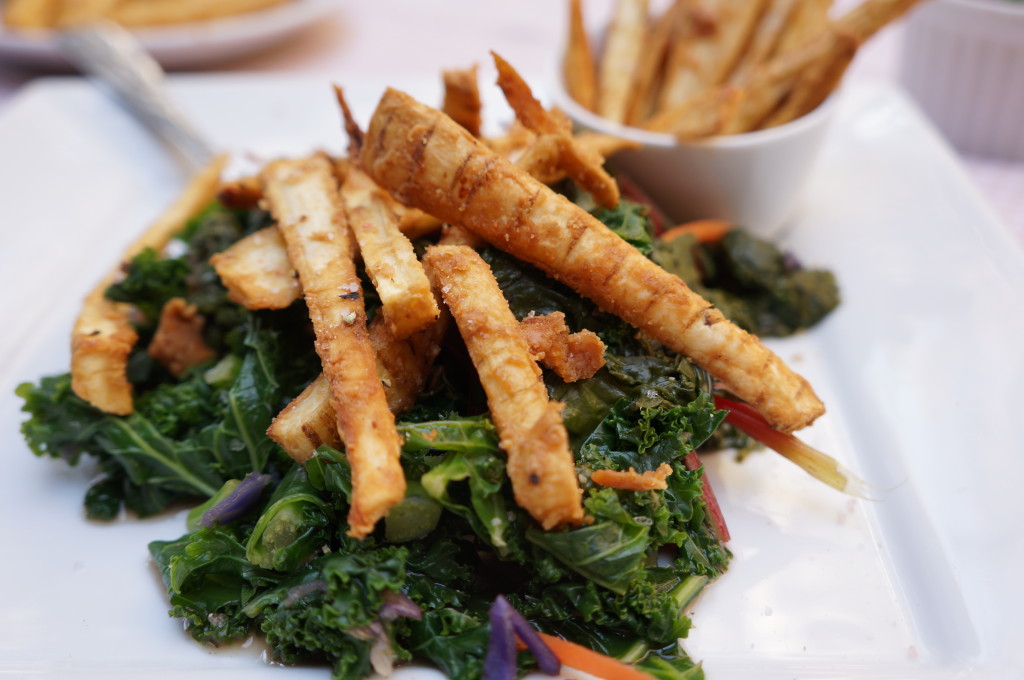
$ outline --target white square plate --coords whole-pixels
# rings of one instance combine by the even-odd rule
[[[779,456],[761,452],[740,465],[724,455],[708,458],[708,467],[733,534],[731,569],[697,601],[688,649],[713,680],[760,678],[1011,678],[1024,669],[1024,544],[1015,535],[1024,518],[1024,432],[1020,394],[1024,373],[1024,254],[974,190],[953,156],[901,94],[885,86],[859,86],[845,92],[825,149],[784,244],[807,264],[835,270],[843,293],[843,305],[816,330],[771,345],[814,384],[830,412],[800,437],[833,455],[876,487],[877,502],[852,500],[818,484]],[[173,198],[185,179],[164,151],[121,110],[81,81],[57,79],[35,83],[0,112],[0,284],[0,418],[5,462],[0,489],[0,675],[56,678],[201,677],[330,677],[325,668],[280,669],[266,664],[256,642],[218,651],[195,644],[165,612],[166,596],[145,550],[149,540],[175,538],[185,531],[182,513],[104,525],[83,520],[81,502],[91,471],[32,457],[18,434],[16,383],[67,369],[68,334],[82,296],[118,257],[122,248]],[[329,82],[284,76],[192,76],[172,80],[174,95],[208,137],[227,149],[299,154],[317,147],[337,151],[346,145]],[[370,84],[341,80],[359,118],[365,122],[385,84],[401,87],[431,104],[439,101],[438,79]],[[434,672],[406,668],[400,678],[439,678]]]

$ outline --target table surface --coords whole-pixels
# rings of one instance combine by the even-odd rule
[[[371,2],[339,0],[328,18],[307,29],[292,40],[244,58],[210,67],[217,72],[286,72],[324,75],[343,83],[346,76],[387,78],[397,73],[421,73],[427,78],[443,70],[487,61],[489,50],[495,50],[525,73],[546,73],[550,68],[553,50],[565,32],[565,4],[556,0],[518,0],[514,2],[487,0],[375,0]],[[1024,163],[960,155],[966,171],[1018,242],[1024,246]],[[862,48],[846,77],[849,81],[875,79],[898,82],[902,28],[899,23],[887,28]],[[0,107],[32,79],[47,75],[0,62]],[[587,0],[588,20],[596,25],[609,13],[614,0]],[[856,4],[858,0],[836,0],[837,11]]]

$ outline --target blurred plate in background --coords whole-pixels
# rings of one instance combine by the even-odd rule
[[[167,69],[195,68],[254,53],[285,40],[323,18],[337,6],[339,0],[293,0],[285,3],[254,12],[198,22],[136,29],[132,31],[145,49],[149,52]],[[67,63],[62,57],[52,36],[46,31],[34,32],[12,29],[0,23],[0,62],[33,67],[67,68]]]

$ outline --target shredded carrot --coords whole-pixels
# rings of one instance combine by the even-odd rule
[[[589,674],[604,680],[656,680],[653,676],[623,662],[564,639],[543,633],[538,633],[563,665]]]
[[[663,490],[667,488],[666,478],[673,472],[670,465],[663,463],[655,470],[650,470],[639,474],[632,466],[626,471],[607,469],[594,470],[591,475],[591,480],[598,485],[618,489],[634,491]]]
[[[705,219],[682,224],[669,229],[661,235],[661,239],[666,242],[670,241],[687,234],[692,234],[698,242],[703,243],[715,242],[719,240],[729,231],[733,229],[733,225],[723,220],[711,219]]]

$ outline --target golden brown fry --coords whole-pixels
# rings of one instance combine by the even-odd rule
[[[838,85],[857,52],[857,44],[850,40],[844,40],[840,38],[839,43],[841,49],[832,54],[826,59],[801,74],[781,105],[761,123],[760,128],[769,128],[787,123],[812,111],[828,98]]]
[[[635,71],[640,61],[644,45],[643,39],[648,21],[648,0],[617,0],[613,17],[609,26],[603,53],[599,60],[596,112],[603,117],[614,122],[621,123],[625,121]]]
[[[891,22],[899,18],[922,0],[865,0],[833,23],[835,31],[841,34],[849,34],[862,44]]]
[[[660,113],[645,124],[649,130],[673,134],[681,141],[693,141],[725,133],[740,109],[747,95],[745,91],[730,85],[726,85],[703,92],[679,107]]]
[[[496,53],[492,53],[498,72],[498,83],[519,120],[529,129],[538,135],[547,138],[542,142],[547,146],[542,150],[546,158],[555,158],[560,168],[582,188],[590,193],[599,205],[610,208],[617,205],[620,197],[617,183],[603,168],[603,158],[585,149],[576,143],[567,124],[563,124],[559,117],[549,112],[534,98],[528,85],[516,70]],[[529,163],[539,169],[545,169],[544,164],[532,158]]]
[[[363,142],[363,132],[353,116],[345,98],[342,88],[335,84],[333,88],[336,100],[342,113],[344,128],[349,139],[349,146],[348,151],[351,157],[357,157]],[[347,162],[343,168],[342,176],[336,178],[340,183],[344,182],[350,167]]]
[[[97,20],[108,15],[118,4],[119,0],[63,0],[56,22],[58,26],[64,27],[82,24]]]
[[[682,25],[687,19],[687,5],[689,0],[677,0],[657,19],[645,38],[644,48],[634,74],[632,88],[624,122],[629,125],[639,125],[653,114],[657,99],[658,87],[658,77],[662,72],[673,38],[679,35],[682,29]]]
[[[709,12],[714,26],[713,30],[694,28],[689,31],[690,39],[673,58],[668,65],[659,103],[659,110],[668,110],[684,104],[708,89],[724,82],[732,71],[739,57],[749,40],[754,27],[764,7],[764,0],[709,0],[703,4],[703,11]],[[691,22],[697,20],[691,15]]]
[[[365,268],[381,300],[382,306],[380,313],[397,338],[405,338],[429,325],[437,318],[438,309],[422,266],[417,259],[411,242],[399,231],[392,207],[396,202],[359,169],[353,167],[340,191],[348,223],[358,242]]]
[[[405,478],[399,461],[401,442],[377,372],[375,357],[368,337],[362,291],[354,265],[344,214],[330,162],[321,155],[302,160],[274,162],[263,169],[264,194],[287,246],[289,257],[299,276],[316,337],[315,347],[330,385],[332,404],[337,415],[337,425],[352,471],[353,490],[348,519],[350,536],[366,537],[382,517],[405,496]]]
[[[128,415],[133,411],[132,388],[126,377],[127,359],[137,339],[130,317],[132,309],[130,305],[112,301],[105,297],[105,290],[117,280],[123,268],[117,266],[87,296],[72,332],[71,376],[73,393],[102,411],[118,415]],[[220,184],[220,175],[227,157],[219,157],[190,180],[183,192],[167,211],[151,224],[145,233],[127,248],[122,257],[122,262],[126,262],[145,249],[162,250],[174,235],[184,228],[188,220],[213,200]]]
[[[213,2],[206,0],[123,0],[108,14],[108,18],[125,26],[144,26],[192,22],[230,16],[268,8],[285,2],[288,0],[220,0]]]
[[[530,349],[532,356],[543,365],[552,370],[566,382],[572,382],[591,377],[605,364],[604,355],[605,345],[595,333],[586,329],[571,334],[565,322],[565,314],[559,311],[548,314],[524,318],[520,323],[520,330]]]
[[[383,96],[371,121],[361,159],[363,167],[379,184],[391,190],[397,198],[476,232],[493,245],[538,267],[673,350],[689,357],[724,383],[725,387],[758,409],[779,430],[792,431],[811,424],[825,409],[808,384],[754,337],[735,326],[676,277],[663,270],[582,209],[549,189],[482,145],[446,117],[391,88]]]
[[[389,408],[396,415],[411,408],[425,385],[431,368],[438,354],[451,320],[446,308],[440,303],[440,292],[429,266],[424,266],[440,309],[439,318],[434,324],[404,340],[397,339],[380,317],[375,317],[368,329],[370,340],[376,355],[378,375],[385,391]],[[338,440],[335,412],[329,401],[329,388],[323,375],[291,402],[275,419],[267,434],[295,460],[302,462],[311,456],[319,444],[337,446]],[[447,245],[465,245],[469,242],[477,243],[480,237],[460,227],[449,227],[438,242]]]
[[[325,375],[322,373],[311,383],[276,416],[267,431],[267,435],[284,449],[288,455],[300,464],[311,458],[319,446],[325,445],[337,448],[341,444],[337,422],[337,415],[331,403],[331,392],[330,383]]]
[[[775,55],[784,55],[804,47],[827,30],[829,23],[829,12],[833,0],[798,0],[780,36],[776,48]]]
[[[174,376],[180,376],[190,367],[209,361],[214,357],[214,353],[205,342],[202,332],[206,321],[198,312],[194,305],[190,305],[182,298],[175,297],[167,301],[163,307],[156,331],[147,349],[148,355],[166,368]]]
[[[538,366],[531,356],[518,324],[488,266],[476,252],[464,246],[435,246],[428,249],[424,258],[434,272],[446,303],[464,340],[486,394],[491,415],[508,458],[507,469],[517,503],[526,510],[546,529],[581,521],[583,517],[581,495],[565,428],[561,418],[561,404],[550,402]]]
[[[575,135],[576,144],[586,152],[596,154],[605,159],[620,151],[640,148],[641,143],[613,135],[591,131],[582,131]]]
[[[480,137],[482,121],[482,104],[478,86],[477,69],[474,65],[471,69],[447,70],[443,72],[444,93],[443,106],[443,111],[454,120],[465,128],[475,137]]]
[[[3,5],[3,23],[10,27],[22,29],[36,29],[49,28],[55,25],[60,11],[61,0],[7,0]]]
[[[671,466],[666,463],[661,463],[657,469],[639,473],[632,467],[625,471],[606,469],[594,470],[591,475],[591,480],[596,484],[606,487],[639,492],[643,491],[667,489],[667,478],[672,472]]]
[[[563,78],[567,92],[578,104],[591,111],[595,110],[596,102],[597,80],[595,59],[585,27],[582,9],[581,0],[569,0],[569,30],[562,71]]]
[[[725,131],[728,135],[758,129],[767,117],[779,104],[791,89],[802,73],[828,63],[855,46],[857,41],[851,35],[827,31],[803,47],[775,58],[755,70],[745,87],[743,99],[736,114],[726,126]]]
[[[210,262],[228,292],[228,296],[232,301],[249,309],[282,309],[289,306],[303,294],[295,271],[289,260],[284,239],[276,227],[267,227],[240,240],[225,250],[212,256]]]
[[[797,6],[815,4],[816,0],[768,0],[763,13],[754,30],[748,47],[741,55],[729,78],[729,82],[742,83],[749,77],[754,68],[766,61],[774,54]]]

